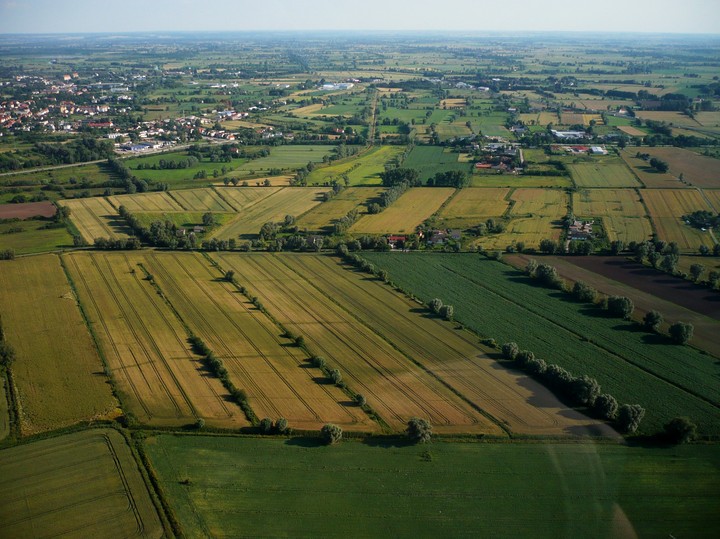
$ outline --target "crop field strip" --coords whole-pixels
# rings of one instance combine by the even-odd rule
[[[459,191],[440,211],[438,217],[441,221],[443,226],[449,228],[460,228],[464,229],[474,226],[491,218],[499,218],[508,210],[510,188],[467,188]]]
[[[567,168],[570,172],[573,179],[578,187],[585,188],[606,188],[639,187],[639,183],[627,167],[623,162],[612,162],[598,161],[600,162],[589,164],[568,164]]]
[[[579,218],[593,218],[602,220],[604,229],[610,241],[620,240],[627,244],[631,241],[640,242],[650,238],[652,234],[652,226],[638,192],[633,189],[584,189],[573,193],[573,212]]]
[[[298,218],[322,202],[320,196],[327,191],[327,188],[320,188],[286,187],[281,188],[271,195],[256,202],[245,211],[241,211],[239,215],[226,225],[215,232],[212,236],[218,239],[228,239],[246,236],[254,236],[258,234],[263,224],[270,222],[281,222],[287,214]]]
[[[352,186],[361,185],[380,185],[382,181],[379,174],[385,171],[385,165],[395,160],[403,152],[403,147],[387,146],[376,146],[356,157],[340,163],[322,167],[318,167],[309,174],[307,178],[308,185],[322,185],[334,179],[340,181],[343,174],[347,175]]]
[[[645,428],[661,430],[663,424],[678,415],[692,417],[701,431],[711,434],[720,432],[720,423],[717,418],[720,402],[714,380],[719,376],[716,360],[691,348],[662,343],[659,348],[647,346],[644,333],[617,329],[619,320],[583,313],[588,307],[555,296],[557,292],[534,286],[516,270],[499,263],[479,258],[475,255],[384,255],[380,253],[365,253],[365,258],[389,271],[391,278],[424,299],[440,297],[446,302],[454,305],[456,318],[472,328],[501,342],[514,341],[547,361],[556,363],[577,375],[586,374],[597,379],[605,391],[616,397],[620,402],[639,403],[646,409]]]
[[[698,210],[712,210],[700,192],[694,189],[647,189],[642,191],[642,196],[655,227],[659,238],[668,242],[676,242],[682,250],[696,252],[699,246],[703,244],[712,248],[713,244],[712,238],[708,232],[703,232],[684,223],[682,216]]]
[[[636,150],[642,153],[647,153],[652,157],[656,157],[667,162],[671,174],[677,177],[682,173],[685,180],[695,187],[708,188],[720,188],[720,160],[699,154],[687,149],[672,147],[641,147]]]
[[[6,380],[3,376],[0,380],[0,441],[4,440],[11,432],[11,424],[10,411],[8,397],[9,387],[8,389]]]
[[[92,537],[97,539],[125,537],[160,538],[165,534],[145,484],[124,438],[114,430],[93,429],[3,450],[0,454],[0,498],[4,501],[0,506],[0,537]]]
[[[359,213],[363,213],[366,209],[366,205],[379,198],[384,189],[380,187],[351,187],[344,190],[338,195],[334,197],[329,201],[321,203],[305,214],[295,224],[302,230],[307,229],[308,231],[317,232],[327,229],[331,229],[333,224],[353,209],[357,209]]]
[[[242,212],[247,210],[264,199],[279,191],[280,187],[251,187],[218,187],[214,188],[217,194],[237,212]]]
[[[176,211],[180,212],[187,211],[166,192],[159,192],[155,193],[148,193],[112,196],[107,198],[116,209],[123,205],[129,212],[169,212]]]
[[[27,434],[64,427],[80,421],[107,417],[114,411],[116,404],[103,371],[103,365],[77,305],[77,301],[56,255],[41,255],[0,263],[0,311],[6,339],[15,350],[18,359],[11,366],[19,399],[21,433]]]
[[[710,203],[716,213],[720,213],[720,190],[714,190],[704,189],[703,193]]]
[[[201,416],[210,425],[235,428],[249,425],[241,409],[229,401],[229,396],[219,380],[207,375],[199,358],[190,351],[186,331],[169,307],[145,279],[137,263],[145,261],[141,255],[130,256],[123,253],[99,254],[90,253],[70,255],[66,259],[107,362],[119,389],[127,396],[126,406],[142,421],[155,425],[183,425]]]
[[[349,232],[354,234],[414,233],[417,226],[437,211],[448,198],[456,191],[452,188],[436,187],[419,187],[409,189],[390,206],[378,214],[372,215],[364,215],[351,227]]]
[[[362,394],[368,399],[368,403],[394,431],[403,430],[408,420],[414,416],[428,418],[436,429],[443,432],[477,432],[501,434],[500,429],[454,394],[433,377],[411,362],[370,328],[361,323],[349,312],[332,301],[274,257],[250,255],[245,256],[215,255],[224,268],[233,268],[242,280],[247,280],[248,287],[283,325],[304,338],[311,351],[326,358],[330,367],[339,368],[350,389]]]
[[[343,429],[371,431],[378,428],[358,406],[342,404],[349,399],[340,389],[328,384],[318,384],[313,379],[317,372],[308,368],[307,357],[302,350],[289,344],[288,339],[282,339],[278,327],[264,314],[255,309],[249,301],[230,284],[218,280],[218,271],[211,268],[205,258],[192,254],[158,254],[145,257],[145,263],[158,282],[161,289],[185,322],[223,362],[236,386],[246,391],[250,405],[259,418],[286,418],[293,428],[318,430],[326,423],[331,422],[341,425]]]
[[[128,237],[124,224],[114,208],[103,198],[87,198],[87,199],[60,200],[60,204],[69,208],[71,212],[71,219],[82,236],[88,243],[92,244],[95,238],[102,237],[116,239]]]
[[[205,188],[199,189],[177,190],[168,192],[168,194],[184,211],[203,212],[235,212],[235,209],[224,200],[212,189]]]
[[[649,163],[635,156],[638,152],[644,153],[645,147],[637,147],[635,148],[626,149],[619,152],[622,158],[632,171],[647,188],[685,188],[690,187],[685,184],[681,183],[675,176],[669,173],[661,173],[656,171],[650,167]]]
[[[362,323],[372,329],[405,355],[431,372],[468,400],[506,425],[515,433],[530,434],[556,434],[578,433],[583,427],[591,427],[596,433],[604,430],[607,435],[615,434],[601,423],[567,408],[546,388],[523,375],[505,368],[490,358],[475,345],[476,338],[472,334],[458,331],[445,322],[423,316],[415,312],[417,305],[394,293],[390,293],[387,286],[343,267],[332,258],[313,256],[276,256],[279,260],[310,284],[317,282],[316,289],[353,314]],[[537,405],[529,404],[532,399]]]

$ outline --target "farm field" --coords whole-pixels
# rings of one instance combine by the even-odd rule
[[[706,189],[702,192],[707,198],[710,202],[715,212],[720,213],[720,190],[710,190]]]
[[[300,349],[290,345],[290,341],[281,336],[281,330],[264,314],[259,311],[231,284],[218,280],[220,273],[209,265],[208,261],[199,255],[186,253],[159,253],[144,256],[144,265],[154,276],[161,290],[193,333],[199,336],[224,364],[235,386],[246,391],[249,403],[258,418],[286,418],[293,429],[320,430],[324,423],[332,422],[347,430],[374,431],[378,426],[338,388],[331,384],[319,383],[314,378],[318,372],[308,368],[309,357]]]
[[[393,204],[378,214],[362,216],[348,231],[354,234],[414,233],[417,226],[437,211],[448,198],[456,191],[452,188],[419,187],[409,189]]]
[[[70,218],[82,236],[90,244],[94,243],[94,239],[102,237],[112,239],[127,238],[129,231],[126,227],[124,220],[119,216],[115,208],[104,198],[90,198],[86,199],[59,200],[59,204],[69,208],[71,212]]]
[[[664,329],[671,323],[679,320],[692,323],[695,328],[691,344],[720,358],[720,343],[717,338],[717,329],[720,318],[720,305],[718,305],[718,292],[697,286],[682,278],[671,278],[666,274],[621,257],[593,257],[546,257],[547,262],[553,265],[564,278],[574,281],[581,280],[608,295],[614,294],[628,297],[633,300],[637,314],[636,318],[641,318],[647,311],[654,310],[661,312],[665,320]],[[523,255],[509,255],[504,258],[517,267],[525,267],[531,256]]]
[[[13,364],[12,370],[19,399],[21,433],[25,435],[63,427],[85,420],[114,417],[117,405],[103,370],[103,365],[77,305],[77,300],[56,255],[43,255],[0,262],[0,310],[3,328],[7,341],[15,350],[17,358]]]
[[[644,137],[647,133],[635,127],[628,125],[621,125],[616,127],[624,133],[630,136],[635,137]]]
[[[403,163],[403,167],[415,169],[420,171],[420,178],[423,182],[432,177],[437,173],[455,170],[466,172],[470,172],[470,164],[458,161],[459,154],[447,151],[443,147],[437,146],[422,146],[414,146]]]
[[[518,270],[473,254],[466,255],[373,253],[362,254],[377,266],[388,270],[391,279],[426,301],[436,297],[454,306],[456,319],[484,336],[492,337],[499,343],[514,341],[549,362],[556,363],[577,375],[586,374],[597,379],[604,391],[613,395],[622,403],[640,403],[647,411],[640,429],[645,433],[656,433],[671,418],[681,415],[691,417],[703,434],[714,435],[720,433],[718,410],[720,403],[714,381],[719,374],[720,367],[716,359],[691,348],[648,339],[648,334],[634,330],[631,324],[607,317],[596,309],[573,301],[557,292],[536,286]]]
[[[467,229],[490,218],[500,218],[509,207],[509,198],[510,188],[466,188],[460,190],[440,211],[438,217],[439,225],[444,228],[454,228]]]
[[[20,222],[12,222],[0,223],[0,245],[4,249],[13,249],[16,254],[31,254],[51,251],[73,246],[73,239],[64,226],[60,228],[44,228],[50,221],[28,219]]]
[[[685,188],[690,187],[678,180],[673,174],[656,172],[646,161],[635,156],[638,152],[645,153],[645,147],[622,150],[620,154],[624,161],[638,177],[641,182],[648,188]]]
[[[627,245],[630,241],[640,242],[650,238],[652,234],[652,227],[637,191],[630,189],[583,189],[573,194],[573,209],[576,216],[580,218],[593,218],[602,220],[604,229],[610,241],[621,240]]]
[[[125,439],[116,431],[109,429],[94,429],[31,443],[0,451],[0,497],[4,501],[0,508],[0,537],[91,537],[99,539],[123,537],[159,538],[164,536],[163,528],[147,488]]]
[[[384,189],[380,187],[351,187],[344,190],[329,201],[318,205],[300,218],[296,223],[300,230],[307,230],[313,232],[323,232],[332,231],[333,223],[344,216],[353,209],[357,209],[359,213],[364,213],[368,204],[379,198]]]
[[[125,408],[141,422],[159,426],[180,426],[194,423],[197,418],[203,418],[208,425],[236,428],[248,425],[245,415],[237,405],[229,401],[229,396],[219,380],[208,375],[200,359],[191,352],[187,332],[172,310],[145,277],[141,264],[147,263],[147,257],[139,253],[75,253],[64,258],[101,349],[112,378],[119,392]]]
[[[151,193],[139,193],[107,197],[107,199],[116,209],[123,205],[129,212],[164,212],[179,211],[177,212],[188,211],[182,206],[167,192],[153,192]]]
[[[233,255],[220,254],[212,256],[225,269],[234,269],[242,285],[258,298],[276,320],[295,334],[303,336],[310,352],[324,357],[331,368],[338,368],[350,389],[365,396],[368,403],[394,432],[402,431],[411,417],[426,417],[440,432],[463,432],[503,434],[498,427],[456,395],[437,379],[411,361],[373,328],[361,323],[352,311],[353,307],[337,303],[322,291],[284,264],[285,258],[273,255]]]
[[[8,395],[9,390],[7,387],[7,382],[5,377],[0,377],[0,441],[4,440],[10,433],[11,429],[10,421],[11,423]]]
[[[381,185],[382,181],[379,174],[385,171],[385,165],[396,162],[399,155],[403,152],[404,148],[399,146],[376,146],[361,155],[337,164],[332,164],[328,166],[319,167],[312,171],[307,178],[307,185],[325,185],[334,180],[343,182],[342,175],[347,175],[351,186],[370,185]]]
[[[367,444],[347,440],[333,447],[276,440],[163,435],[148,439],[146,448],[163,488],[171,495],[173,507],[187,536],[241,537],[250,535],[267,536],[347,537],[361,535],[371,537],[536,537],[541,538],[576,537],[603,539],[632,533],[639,537],[665,536],[671,529],[676,537],[712,538],[720,523],[718,512],[718,453],[713,446],[689,445],[666,450],[616,445],[451,443],[436,440],[426,447],[397,443]],[[306,489],[309,476],[313,478],[314,491],[331,494],[324,497],[322,510],[317,509],[317,497],[297,495]],[[522,492],[523,503],[507,503],[516,499]],[[339,516],[329,527],[328,515]],[[189,486],[179,484],[187,478]]]
[[[296,169],[305,165],[309,162],[318,163],[322,162],[324,157],[331,154],[335,147],[328,145],[283,145],[270,148],[270,155],[266,157],[262,157],[250,160],[236,167],[235,171],[228,174],[227,177],[245,177],[255,175],[267,175],[271,169]]]
[[[433,373],[465,398],[498,420],[514,433],[529,434],[584,434],[616,436],[615,432],[604,424],[567,408],[547,390],[527,377],[505,368],[478,348],[474,335],[452,329],[450,324],[426,316],[418,316],[416,304],[397,294],[389,293],[387,286],[375,280],[368,280],[365,275],[348,269],[333,258],[324,256],[296,256],[276,258],[295,274],[310,284],[319,280],[324,285],[315,287],[349,311],[361,322],[382,336],[406,356]]]
[[[563,176],[537,176],[529,175],[493,174],[475,173],[471,175],[470,182],[470,187],[492,187],[497,188],[501,187],[516,188],[533,188],[537,187],[548,188],[571,187],[572,183],[569,177]]]
[[[168,221],[180,228],[191,228],[197,226],[203,226],[202,218],[205,212],[155,212],[145,213],[137,212],[132,214],[136,218],[140,225],[149,228],[154,221]],[[213,213],[214,223],[213,227],[217,227],[222,226],[231,220],[236,214],[224,213]],[[205,230],[201,235],[208,234]]]
[[[597,188],[610,187],[614,188],[627,187],[640,187],[639,183],[631,173],[625,164],[621,162],[614,162],[598,161],[600,162],[589,164],[574,164],[566,165],[578,187],[593,188]]]
[[[682,216],[697,210],[711,210],[706,201],[699,192],[693,189],[658,189],[652,190],[648,189],[642,192],[644,202],[657,231],[658,237],[667,242],[676,242],[681,250],[696,252],[700,245],[704,244],[711,248],[714,243],[709,232],[703,232],[684,223]]]
[[[54,216],[56,212],[56,207],[49,201],[41,202],[19,203],[5,204],[0,204],[0,219],[26,219],[32,217],[44,217],[49,218]]]
[[[238,212],[246,211],[255,204],[279,191],[280,187],[251,187],[216,187],[215,190],[217,194]]]
[[[179,206],[183,211],[202,212],[233,212],[236,210],[222,198],[214,189],[200,189],[178,190],[167,193]]]
[[[701,155],[687,149],[671,147],[642,147],[639,151],[666,161],[670,167],[669,173],[677,177],[682,174],[685,181],[689,182],[693,187],[710,188],[720,188],[720,159]]]
[[[219,239],[244,238],[257,236],[262,226],[268,222],[281,222],[286,215],[291,215],[297,219],[322,202],[322,194],[326,192],[328,188],[320,188],[287,187],[280,189],[268,196],[258,200],[226,225],[215,232],[212,236]]]

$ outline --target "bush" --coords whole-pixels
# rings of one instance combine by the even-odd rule
[[[663,321],[662,314],[655,310],[647,312],[643,320],[643,325],[646,330],[652,332],[658,332]]]
[[[366,398],[361,394],[357,394],[355,397],[355,402],[361,407],[362,407],[366,406],[367,402]]]
[[[335,369],[331,371],[330,376],[334,384],[339,385],[342,381],[342,376],[339,370]]]
[[[321,436],[324,442],[328,445],[336,444],[341,441],[342,437],[342,430],[339,426],[332,424],[327,424],[322,427],[321,432]]]
[[[264,434],[270,434],[272,430],[273,425],[271,419],[266,417],[262,419],[259,423],[259,427],[260,431]]]
[[[440,311],[443,305],[443,304],[442,300],[438,298],[435,298],[430,301],[428,305],[431,311],[435,314],[440,314]]]
[[[600,394],[595,400],[593,408],[600,417],[610,420],[614,419],[616,417],[618,409],[618,404],[616,399],[612,395],[606,394]]]
[[[594,303],[596,299],[597,293],[595,289],[585,283],[581,281],[577,281],[574,285],[572,290],[572,294],[575,299],[582,302],[590,303]]]
[[[634,309],[634,304],[629,298],[621,296],[609,296],[606,301],[606,308],[611,316],[617,317],[625,319],[629,319]]]
[[[691,338],[692,338],[694,329],[693,325],[689,323],[680,322],[676,322],[670,326],[668,331],[671,339],[674,343],[683,345],[688,343]]]
[[[446,320],[451,321],[453,320],[454,310],[453,306],[449,305],[443,305],[440,309],[440,310],[439,314]]]
[[[522,350],[517,353],[515,357],[515,360],[520,367],[525,367],[530,361],[535,359],[534,353],[530,351],[526,350]]]
[[[693,440],[696,435],[696,425],[686,417],[678,417],[674,418],[664,426],[666,438],[670,441],[676,443],[685,443]]]
[[[312,365],[316,367],[321,369],[325,367],[326,365],[326,361],[323,357],[319,356],[314,356],[312,359]]]
[[[284,434],[288,433],[290,429],[289,428],[288,420],[284,418],[281,417],[276,421],[275,426],[275,430],[280,434]]]
[[[514,342],[509,342],[502,345],[502,352],[503,356],[507,359],[514,360],[519,352],[519,346]]]
[[[432,434],[432,429],[431,425],[427,420],[418,418],[411,418],[408,422],[407,429],[406,431],[410,439],[417,443],[426,443],[430,441]]]
[[[624,433],[634,433],[638,428],[645,414],[645,410],[638,404],[631,405],[629,404],[625,404],[620,407],[617,414],[617,425]]]

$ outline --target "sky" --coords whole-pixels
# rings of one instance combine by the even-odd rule
[[[0,0],[0,33],[53,33],[170,31],[345,30],[492,31],[512,33],[528,31],[703,33],[720,34],[720,0],[445,0],[439,1],[417,0],[84,0]]]

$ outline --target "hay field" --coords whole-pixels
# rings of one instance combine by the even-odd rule
[[[379,214],[371,215],[366,215],[360,218],[356,224],[350,228],[350,233],[359,234],[414,233],[417,226],[437,211],[448,198],[456,191],[452,188],[434,188],[421,187],[409,189],[394,203]]]
[[[215,188],[218,195],[238,212],[242,212],[246,211],[255,204],[279,191],[280,187],[219,187]]]
[[[211,188],[204,188],[200,189],[178,190],[167,193],[184,211],[201,212],[233,212],[236,210],[222,198],[216,191]]]
[[[668,242],[676,242],[682,250],[696,251],[700,245],[704,244],[711,248],[714,244],[709,232],[703,232],[684,223],[681,216],[697,210],[711,210],[699,191],[692,189],[651,189],[641,191],[643,198],[656,229],[659,238]]]
[[[123,537],[162,538],[165,534],[147,488],[125,439],[116,431],[109,429],[93,429],[3,450],[0,454],[0,518],[0,537],[91,537],[95,539],[112,539]]]
[[[348,160],[344,160],[340,163],[317,168],[310,173],[307,179],[307,185],[323,185],[333,180],[343,181],[341,176],[347,175],[352,186],[365,185],[381,185],[382,181],[379,174],[385,171],[385,165],[394,162],[405,148],[398,146],[376,146],[359,156]]]
[[[325,105],[322,103],[318,103],[300,107],[296,108],[290,111],[293,115],[298,117],[314,115],[320,111]]]
[[[296,223],[298,227],[302,230],[306,229],[312,232],[318,232],[332,228],[333,223],[340,218],[344,217],[350,210],[357,209],[362,214],[366,209],[366,205],[378,198],[385,189],[380,187],[351,187],[344,190],[338,195],[334,197],[329,201],[318,205],[300,218]]]
[[[631,241],[640,242],[650,238],[652,234],[652,226],[637,191],[630,189],[583,189],[573,195],[574,202],[573,206],[575,215],[581,218],[590,218],[601,219],[606,233],[610,241],[621,240],[626,244]]]
[[[114,417],[117,405],[103,370],[103,365],[77,305],[77,301],[67,280],[57,255],[42,255],[0,262],[0,311],[6,339],[15,350],[17,357],[12,369],[19,398],[21,431],[24,435],[59,428],[85,420]]]
[[[213,254],[224,268],[234,269],[251,293],[258,296],[261,302],[278,321],[296,334],[303,336],[310,351],[325,358],[330,366],[340,370],[344,380],[352,390],[365,396],[369,404],[394,431],[402,431],[412,416],[429,418],[436,431],[453,432],[478,432],[501,434],[500,429],[447,388],[444,384],[411,361],[375,329],[358,320],[354,305],[339,303],[324,290],[325,280],[314,276],[308,281],[284,263],[291,258],[264,254],[243,255]],[[381,313],[384,308],[378,304]]]
[[[624,163],[620,162],[608,162],[604,160],[596,163],[578,164],[568,164],[567,167],[570,172],[573,179],[578,187],[611,187],[615,188],[620,187],[640,187],[639,183]]]
[[[638,150],[665,161],[669,164],[671,174],[677,177],[682,173],[685,180],[693,186],[705,188],[720,188],[720,159],[701,155],[687,149],[672,147],[645,147]]]
[[[145,255],[138,253],[84,253],[69,254],[65,259],[108,366],[126,409],[142,422],[160,426],[178,426],[194,423],[197,418],[202,418],[210,425],[232,428],[247,426],[247,421],[241,409],[229,400],[229,396],[219,380],[208,375],[199,358],[190,351],[186,329],[169,306],[146,278],[140,265],[147,262]]]
[[[227,225],[219,229],[212,236],[219,239],[226,239],[242,237],[253,237],[258,234],[263,224],[270,222],[281,222],[287,214],[298,218],[322,202],[321,195],[329,190],[325,188],[286,187],[279,189],[270,195],[259,200],[240,214]]]
[[[123,205],[129,212],[155,212],[186,211],[176,200],[172,198],[168,192],[155,192],[151,193],[139,193],[107,197],[107,199],[116,209]]]
[[[113,239],[127,238],[129,231],[126,227],[124,221],[118,214],[115,208],[104,198],[88,198],[84,199],[59,200],[59,204],[69,208],[71,212],[70,218],[77,228],[81,235],[88,243],[92,244],[95,238],[103,237]]]
[[[461,190],[443,207],[438,216],[442,227],[449,228],[469,228],[492,217],[497,218],[503,216],[509,205],[509,188],[466,188]]]
[[[632,126],[617,126],[617,129],[630,136],[637,137],[643,137],[647,134],[645,132]]]
[[[366,276],[342,266],[335,258],[314,256],[295,256],[278,258],[296,274],[310,284],[321,282],[315,286],[356,316],[358,320],[381,335],[403,353],[440,378],[465,398],[517,433],[532,434],[563,434],[582,427],[601,424],[581,414],[572,412],[539,383],[534,383],[523,375],[503,368],[476,345],[476,336],[457,330],[452,325],[435,318],[425,317],[416,312],[417,304],[393,292],[377,280],[368,281]]]
[[[264,314],[257,309],[230,283],[218,280],[221,273],[199,255],[188,253],[158,253],[146,255],[144,263],[167,298],[194,334],[199,336],[224,364],[235,386],[246,391],[249,404],[259,418],[286,418],[293,429],[319,430],[325,423],[332,422],[347,430],[373,431],[378,427],[357,405],[348,403],[348,397],[335,385],[315,382],[317,371],[308,368],[308,357],[300,348],[290,345],[290,340],[281,336],[281,330]],[[244,274],[237,277],[244,282]]]

